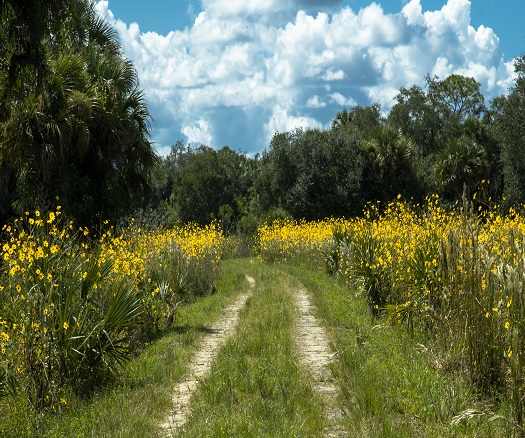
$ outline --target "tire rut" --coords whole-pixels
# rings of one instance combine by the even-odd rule
[[[344,415],[338,407],[339,388],[334,381],[329,365],[334,360],[335,354],[331,352],[327,335],[325,330],[318,322],[312,312],[314,308],[305,289],[299,289],[295,294],[295,303],[299,313],[295,326],[295,341],[301,364],[310,378],[312,387],[323,399],[326,418],[329,426],[325,432],[326,437],[343,437],[348,436],[340,425]]]
[[[236,301],[224,309],[222,315],[207,332],[202,341],[200,347],[188,365],[187,377],[175,385],[172,398],[173,408],[172,413],[166,421],[160,426],[165,432],[167,436],[171,436],[185,424],[191,413],[191,409],[189,404],[191,396],[197,387],[198,383],[209,371],[213,362],[217,355],[219,350],[234,332],[237,326],[240,312],[246,303],[250,295],[256,280],[246,274],[246,278],[250,285],[250,291],[238,297]]]

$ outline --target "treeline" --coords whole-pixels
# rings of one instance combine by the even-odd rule
[[[443,79],[427,76],[425,87],[401,88],[390,112],[383,117],[379,105],[344,109],[336,115],[329,130],[299,129],[289,132],[275,134],[268,149],[253,158],[225,147],[217,151],[205,146],[193,148],[179,142],[155,169],[152,180],[154,197],[152,205],[180,220],[204,223],[216,218],[242,232],[251,232],[254,226],[269,217],[289,216],[296,219],[305,218],[310,220],[333,216],[352,216],[360,213],[366,203],[380,201],[385,203],[399,196],[416,203],[433,194],[438,194],[445,202],[453,203],[463,197],[474,198],[481,208],[501,202],[506,208],[525,203],[525,56],[516,61],[517,80],[508,95],[495,98],[487,108],[478,81],[456,74]]]
[[[97,14],[91,0],[0,0],[0,222],[5,222],[35,208],[50,212],[58,204],[81,225],[93,225],[106,218],[115,222],[140,210],[152,212],[142,218],[167,223],[195,221],[202,224],[219,218],[225,228],[249,233],[269,215],[311,219],[359,214],[366,202],[387,201],[399,195],[416,203],[433,193],[452,203],[465,193],[480,203],[501,202],[506,206],[525,203],[525,56],[515,61],[516,80],[508,95],[495,98],[487,108],[478,81],[456,74],[443,79],[427,76],[424,87],[401,88],[389,113],[384,116],[378,104],[341,110],[328,130],[302,129],[275,134],[266,151],[254,157],[227,147],[217,150],[205,146],[193,147],[178,142],[167,157],[158,157],[150,140],[151,118],[133,64],[124,57],[115,31]]]

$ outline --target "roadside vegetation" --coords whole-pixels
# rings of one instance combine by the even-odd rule
[[[358,302],[368,307],[368,323],[350,307],[344,317],[347,333],[337,341],[347,345],[349,339],[356,339],[358,353],[347,365],[353,367],[344,379],[354,379],[363,361],[377,367],[370,381],[380,391],[367,387],[362,395],[364,403],[378,403],[372,411],[385,409],[384,394],[404,387],[402,381],[411,386],[409,375],[414,373],[417,391],[413,388],[403,395],[414,409],[411,420],[405,417],[407,411],[401,406],[386,408],[385,420],[370,429],[368,423],[356,436],[419,436],[448,436],[446,426],[438,423],[448,417],[449,426],[473,423],[480,425],[468,432],[475,436],[485,435],[520,436],[523,426],[523,343],[523,236],[524,218],[514,211],[502,216],[496,207],[476,216],[467,202],[454,210],[443,209],[435,196],[424,205],[411,207],[401,200],[381,209],[371,204],[362,217],[345,221],[323,221],[312,224],[288,222],[260,230],[260,257],[264,260],[297,262],[312,269],[312,241],[318,250],[318,269],[323,267],[338,278],[343,288],[352,290],[360,299],[350,301],[354,307]],[[429,405],[440,420],[431,426],[419,422]],[[439,386],[424,386],[429,373],[440,380]],[[335,298],[345,304],[348,299],[342,289]],[[305,230],[316,231],[303,239],[294,238]],[[390,360],[397,361],[399,368],[385,369]],[[393,418],[399,408],[402,419],[399,426]],[[368,359],[359,354],[370,349],[374,352]],[[334,310],[322,315],[329,321],[334,317]],[[395,403],[402,403],[398,395],[392,394]],[[467,436],[468,427],[457,436]],[[379,396],[376,400],[368,399],[375,393]],[[456,394],[447,394],[453,387]],[[359,385],[367,380],[363,375]],[[355,391],[348,396],[358,397]]]
[[[141,353],[103,382],[87,397],[74,384],[58,386],[59,367],[53,365],[55,379],[41,405],[27,402],[36,382],[32,375],[19,373],[17,387],[1,403],[4,436],[80,436],[94,434],[109,436],[135,436],[160,434],[160,425],[171,408],[170,389],[180,379],[199,338],[227,302],[249,286],[243,277],[247,273],[256,279],[256,292],[242,312],[238,332],[221,350],[208,378],[204,379],[191,400],[192,414],[183,432],[187,436],[219,436],[227,430],[235,436],[251,433],[269,436],[277,429],[284,436],[318,436],[327,425],[316,407],[320,405],[294,355],[290,331],[293,290],[305,286],[317,307],[317,316],[327,328],[337,359],[331,367],[342,394],[337,408],[344,411],[344,428],[357,436],[520,436],[520,399],[516,400],[521,368],[519,339],[514,338],[520,331],[520,294],[501,296],[515,291],[514,274],[501,276],[505,272],[520,272],[518,253],[500,250],[501,246],[519,247],[520,240],[512,240],[523,226],[519,215],[501,216],[491,210],[483,221],[462,206],[455,212],[443,210],[435,198],[415,210],[400,200],[380,213],[372,205],[364,217],[352,220],[291,223],[287,221],[260,228],[258,256],[274,262],[251,259],[231,259],[220,261],[215,294],[208,293],[196,300],[190,295],[176,309],[173,323],[164,320],[136,351]],[[144,328],[156,305],[164,306],[156,287],[135,289],[145,311],[135,320]],[[476,264],[465,270],[469,253],[485,257],[491,248],[490,258],[500,267],[483,270]],[[67,332],[61,319],[59,324],[22,330],[38,340],[46,339],[43,333]],[[140,233],[126,243],[116,238],[123,261],[130,256],[123,248],[130,244],[140,254]],[[138,343],[124,327],[119,333],[123,352]],[[9,343],[9,353],[24,349],[24,343]],[[429,235],[445,238],[425,247]],[[84,370],[93,380],[93,368],[75,369],[79,377]],[[473,288],[477,281],[474,275],[481,275],[479,288]],[[452,254],[460,261],[447,264]],[[290,423],[289,418],[302,418],[299,423]],[[257,410],[257,422],[250,414]],[[145,276],[141,284],[150,284]]]
[[[366,438],[379,437],[492,437],[496,436],[509,437],[520,436],[519,429],[509,426],[511,413],[508,401],[491,400],[479,395],[460,369],[443,367],[440,361],[440,352],[435,350],[430,339],[418,332],[409,334],[403,326],[389,324],[385,318],[372,318],[364,295],[348,289],[343,282],[334,282],[332,277],[303,267],[291,265],[284,268],[304,284],[318,309],[317,315],[326,325],[337,359],[331,367],[342,392],[340,403],[344,413],[344,429],[347,435]]]
[[[10,417],[14,412],[16,419],[21,420],[11,408],[17,406],[32,413],[29,417],[37,433],[41,433],[40,420],[48,414],[61,416],[71,397],[89,397],[107,385],[118,381],[125,363],[141,352],[145,344],[170,327],[180,304],[193,302],[197,297],[210,294],[216,286],[219,259],[224,241],[221,230],[214,224],[203,228],[193,225],[165,230],[149,231],[132,226],[119,232],[110,227],[95,238],[86,227],[78,227],[63,218],[60,207],[44,216],[38,211],[30,213],[3,229],[8,238],[0,253],[4,269],[0,276],[2,299],[0,303],[0,408],[3,420],[0,429],[7,427],[1,435],[8,436]]]

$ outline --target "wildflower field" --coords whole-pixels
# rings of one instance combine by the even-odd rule
[[[2,244],[0,254],[0,398],[22,396],[37,411],[60,412],[67,403],[68,391],[86,395],[116,373],[122,364],[139,351],[142,345],[153,333],[169,324],[179,303],[210,292],[214,283],[224,239],[218,223],[203,227],[189,225],[156,231],[142,230],[132,222],[127,229],[117,232],[106,223],[97,231],[74,226],[58,208],[44,215],[37,210],[2,228]]]
[[[317,262],[323,257],[323,253],[331,247],[333,234],[335,229],[344,227],[349,223],[341,219],[330,219],[319,221],[310,222],[306,221],[296,221],[288,219],[278,219],[269,224],[265,224],[259,227],[257,238],[257,252],[260,259],[269,262],[283,262],[295,259]]]
[[[422,332],[437,353],[436,366],[443,370],[459,370],[465,374],[474,389],[484,397],[510,400],[514,424],[519,428],[523,427],[525,406],[525,217],[514,210],[502,215],[499,207],[473,209],[467,202],[452,209],[443,209],[437,197],[431,197],[425,205],[411,206],[400,200],[380,209],[378,204],[369,205],[361,217],[348,220],[327,220],[313,223],[301,222],[279,222],[259,228],[259,258],[273,262],[293,259],[316,260],[319,266],[340,277],[348,284],[359,289],[366,297],[372,316],[397,324],[405,324],[408,330]]]
[[[75,226],[58,207],[53,211],[27,213],[2,229],[0,266],[0,411],[14,399],[28,404],[32,412],[61,414],[71,398],[90,394],[118,375],[124,363],[139,353],[147,342],[171,324],[178,306],[211,292],[217,280],[220,258],[229,244],[217,222],[203,228],[192,224],[166,229],[144,229],[132,220],[126,228],[118,230],[106,223],[93,230]],[[432,197],[423,205],[414,206],[400,200],[385,206],[370,204],[360,217],[349,219],[328,219],[315,222],[280,220],[260,226],[256,238],[256,252],[259,259],[269,263],[299,262],[314,271],[325,270],[364,296],[374,325],[388,323],[404,326],[424,342],[432,352],[432,366],[444,372],[461,373],[480,400],[503,401],[510,407],[513,425],[520,431],[523,427],[525,384],[525,217],[514,210],[502,214],[499,207],[475,209],[468,201],[445,210],[437,197]]]

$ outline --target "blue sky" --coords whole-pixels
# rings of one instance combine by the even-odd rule
[[[328,127],[333,118],[342,108],[379,102],[385,112],[390,109],[395,95],[401,86],[422,85],[427,72],[443,78],[453,73],[476,77],[487,100],[504,93],[512,86],[512,60],[525,52],[525,29],[520,22],[525,15],[525,0],[386,0],[373,2],[362,0],[178,0],[169,1],[105,0],[97,2],[97,8],[118,30],[125,54],[135,63],[154,121],[152,140],[162,155],[178,140],[220,148],[225,145],[251,153],[261,152],[267,147],[273,134],[299,127]]]

